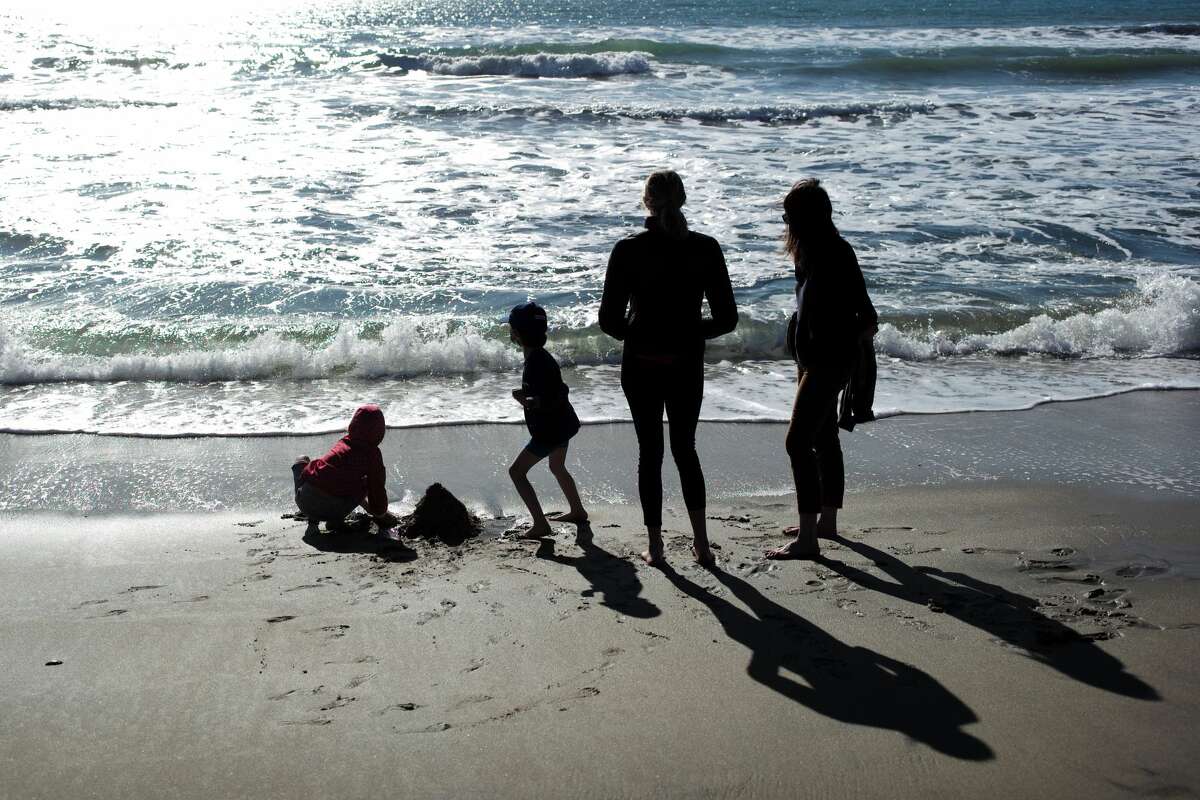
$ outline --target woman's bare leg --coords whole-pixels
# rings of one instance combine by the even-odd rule
[[[641,553],[641,557],[648,565],[657,567],[665,564],[664,553],[664,543],[662,537],[661,528],[647,528],[649,544],[647,550]]]
[[[838,508],[829,506],[823,506],[816,527],[816,535],[823,538],[835,538],[838,533],[837,520],[838,512]]]
[[[707,532],[705,509],[689,509],[688,513],[694,537],[692,548],[695,561],[703,566],[709,566],[715,564],[715,559],[710,548]]]

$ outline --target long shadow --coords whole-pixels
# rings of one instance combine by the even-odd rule
[[[608,552],[594,543],[590,525],[583,523],[577,527],[577,543],[583,551],[583,556],[567,557],[554,552],[554,540],[547,538],[541,539],[536,554],[538,558],[575,568],[593,587],[583,592],[584,596],[593,596],[598,592],[602,595],[601,604],[629,616],[644,618],[650,618],[660,615],[660,609],[648,600],[640,596],[642,588],[635,566],[625,559]]]
[[[931,567],[912,568],[898,558],[863,543],[838,537],[834,540],[871,561],[896,582],[888,581],[846,563],[821,556],[818,562],[863,587],[908,602],[924,605],[932,600],[948,615],[1025,651],[1031,658],[1083,683],[1133,698],[1148,700],[1160,700],[1159,692],[1126,670],[1123,663],[1071,628],[1040,613],[1035,600],[961,573],[947,572]]]
[[[314,548],[323,552],[373,554],[393,561],[405,561],[414,559],[418,556],[414,550],[378,534],[371,532],[370,526],[360,526],[333,533],[315,531],[310,527],[302,537],[302,541]]]
[[[961,729],[979,719],[970,708],[926,672],[865,648],[847,645],[781,605],[771,601],[746,582],[718,569],[710,570],[717,580],[750,609],[750,613],[666,567],[662,572],[677,589],[707,606],[729,636],[752,652],[747,674],[755,681],[816,712],[845,723],[894,730],[947,755],[961,759],[979,761],[992,759],[995,755],[987,744]],[[802,682],[782,673],[786,670],[801,678]]]

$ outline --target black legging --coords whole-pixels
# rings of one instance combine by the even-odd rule
[[[663,414],[665,408],[669,426],[671,451],[679,473],[684,502],[689,511],[704,509],[706,503],[704,477],[695,447],[695,437],[703,396],[704,375],[702,358],[684,357],[671,360],[647,359],[627,354],[622,362],[621,383],[629,405],[639,446],[638,487],[646,528],[658,529],[662,527],[662,463],[664,455]]]
[[[790,424],[786,437],[786,449],[790,459],[796,491],[796,498],[799,513],[819,513],[823,507],[842,508],[845,482],[843,456],[839,439],[837,404],[838,394],[845,380],[840,376],[826,372],[809,370],[805,372],[799,381]]]

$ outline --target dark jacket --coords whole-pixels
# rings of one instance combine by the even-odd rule
[[[532,439],[539,444],[550,446],[563,444],[579,431],[580,422],[568,398],[569,390],[562,379],[559,366],[553,357],[543,348],[536,348],[527,353],[522,376],[522,389],[525,399],[534,401],[532,408],[526,407],[524,417]]]
[[[838,424],[850,431],[855,423],[873,419],[872,406],[875,386],[876,365],[873,347],[861,334],[877,324],[878,316],[867,292],[864,278],[853,248],[838,235],[824,246],[811,248],[797,268],[797,309],[789,322],[787,337],[790,354],[805,369],[831,373],[845,385]]]
[[[682,239],[673,238],[661,230],[655,217],[646,220],[646,230],[617,242],[609,259],[599,317],[600,328],[607,334],[624,342],[626,355],[677,356],[702,356],[705,340],[730,332],[737,326],[738,314],[725,260],[719,244],[711,237],[691,231]],[[702,304],[707,297],[712,318],[702,318]]]
[[[383,413],[377,405],[365,405],[357,409],[347,429],[347,435],[334,444],[325,455],[310,461],[301,474],[302,480],[325,493],[337,497],[367,498],[370,513],[378,515],[387,512],[388,504],[385,485],[386,471],[379,445],[383,440],[386,429]]]

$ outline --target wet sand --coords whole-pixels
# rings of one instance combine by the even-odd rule
[[[370,535],[309,535],[281,503],[244,511],[80,515],[25,512],[0,514],[0,641],[0,797],[769,797],[1067,797],[1190,796],[1200,792],[1193,734],[1200,719],[1200,555],[1194,438],[1178,430],[1157,465],[1171,485],[1105,477],[1105,464],[1137,461],[1140,446],[1103,427],[1089,440],[1075,435],[1123,409],[1120,399],[1071,406],[1045,424],[1037,414],[947,416],[910,437],[914,447],[951,454],[930,471],[937,481],[861,482],[843,515],[842,533],[815,562],[767,562],[760,556],[792,519],[788,497],[725,494],[709,508],[720,568],[709,573],[689,561],[682,517],[667,515],[669,571],[652,570],[635,557],[643,543],[636,505],[592,502],[592,538],[578,543],[571,525],[539,544],[505,540],[512,518],[488,519],[483,535],[457,548],[418,541],[416,561],[389,561]],[[1029,478],[970,476],[991,467],[961,453],[1011,450],[1063,424],[1075,471]],[[1194,424],[1195,393],[1172,393],[1156,408]],[[969,443],[990,425],[1009,426],[1012,437]],[[1093,470],[1091,483],[1068,476]]]

